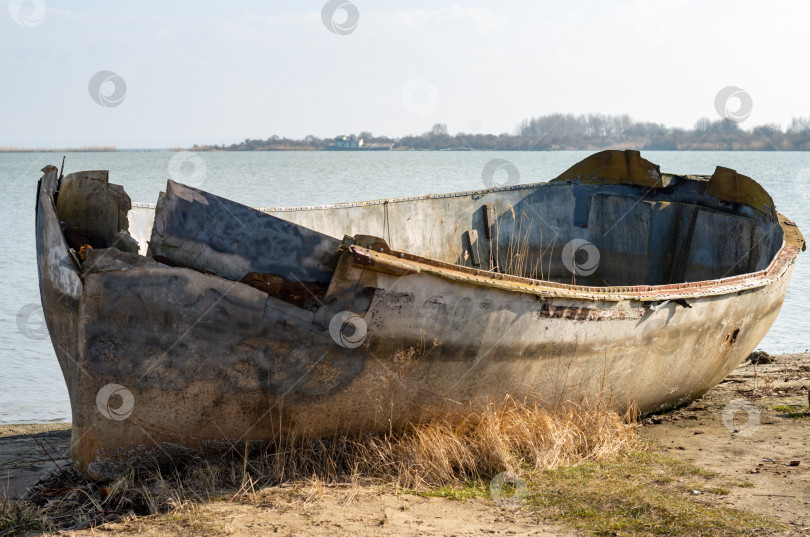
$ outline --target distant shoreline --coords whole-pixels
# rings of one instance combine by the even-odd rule
[[[704,117],[697,120],[691,129],[671,127],[658,123],[634,120],[627,115],[579,114],[553,113],[521,120],[510,133],[450,133],[446,124],[437,122],[426,132],[393,137],[366,132],[323,138],[311,135],[298,139],[273,135],[265,139],[249,139],[229,144],[195,144],[191,147],[119,149],[115,146],[97,145],[61,149],[0,146],[0,152],[111,152],[134,151],[404,151],[596,151],[611,149],[626,149],[649,151],[810,151],[810,117],[793,117],[785,128],[777,124],[756,125],[747,130],[741,127],[746,118],[728,116],[713,120]]]
[[[253,149],[216,149],[195,147],[189,148],[175,148],[155,149],[151,148],[103,149],[66,148],[60,149],[21,148],[17,149],[0,149],[0,154],[61,153],[124,153],[147,152],[178,152],[185,151],[219,153],[276,152],[322,152],[326,153],[389,152],[546,152],[601,151],[607,149],[629,149],[647,152],[651,151],[660,152],[763,152],[785,153],[792,152],[804,153],[810,151],[810,148],[804,149],[788,149],[784,150],[772,148],[748,149],[709,149],[703,148],[679,149],[642,148],[630,146],[541,149],[528,150],[508,148],[477,149],[463,148],[428,149],[412,148],[396,148],[388,150],[368,149],[353,149],[337,151],[319,148],[275,148]]]
[[[59,148],[55,149],[43,148],[11,148],[5,147],[0,149],[0,153],[86,153],[109,152],[156,152],[181,151],[185,150],[181,148],[146,148],[124,149],[119,149],[115,147],[103,147]]]

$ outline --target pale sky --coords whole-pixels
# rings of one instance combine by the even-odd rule
[[[31,0],[0,0],[0,146],[51,147],[110,145],[121,148],[190,146],[195,143],[234,143],[246,138],[325,136],[364,131],[395,136],[425,132],[435,123],[446,123],[450,132],[512,132],[520,119],[554,112],[628,114],[633,118],[690,128],[699,117],[718,118],[714,96],[727,85],[742,88],[754,105],[742,128],[773,122],[786,126],[792,116],[810,116],[810,73],[805,55],[810,51],[810,3],[806,0],[745,1],[737,0],[466,2],[425,1],[395,2],[352,0],[347,10],[337,10],[333,33],[323,21],[324,1],[275,2],[151,1],[126,2]],[[95,97],[90,95],[90,82],[99,71],[111,72],[97,78]]]

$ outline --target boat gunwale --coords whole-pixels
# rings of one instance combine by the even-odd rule
[[[557,182],[553,179],[549,181],[473,190],[460,191],[436,194],[415,195],[350,202],[342,202],[330,204],[290,206],[286,207],[250,207],[256,210],[267,213],[276,212],[291,212],[315,210],[329,210],[356,207],[382,205],[394,203],[432,199],[441,199],[481,195],[498,192],[505,192],[526,189],[533,189],[543,187],[556,187],[569,186],[573,182]],[[691,174],[685,175],[662,173],[662,175],[679,177],[689,181],[706,182],[712,177],[708,175],[695,175]],[[132,201],[131,207],[156,209],[156,203]],[[633,186],[644,188],[640,185],[626,185]]]
[[[422,272],[471,284],[530,294],[542,297],[611,301],[633,300],[649,302],[723,295],[766,286],[782,277],[804,248],[800,233],[793,223],[778,211],[774,212],[783,231],[783,242],[766,269],[717,279],[658,285],[602,286],[584,286],[529,278],[447,263],[399,251],[378,252],[355,244],[350,247],[355,256],[355,262],[366,267],[373,266],[375,270],[397,274]],[[286,207],[252,207],[265,213],[316,210],[328,210],[432,199],[472,196],[482,196],[490,193],[558,186],[571,186],[576,181],[552,181],[449,193],[387,198],[365,201],[318,205]],[[707,182],[711,180],[711,175],[661,173],[667,176],[697,182]],[[132,208],[156,208],[156,203],[132,202]],[[795,230],[788,230],[787,225],[793,225]]]
[[[316,205],[306,205],[286,207],[250,207],[256,210],[267,213],[274,212],[292,212],[312,210],[327,210],[365,206],[383,205],[390,203],[413,201],[428,199],[438,199],[476,195],[481,195],[493,192],[498,192],[545,186],[559,186],[544,182],[538,183],[514,185],[512,186],[478,190],[453,192],[438,194],[431,194],[416,196],[408,196],[389,198],[381,198],[373,200]],[[156,204],[147,202],[131,202],[132,207],[156,209]]]

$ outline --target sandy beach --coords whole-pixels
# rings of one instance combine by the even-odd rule
[[[772,356],[772,363],[744,364],[703,398],[675,411],[643,418],[640,430],[642,438],[652,443],[654,451],[753,486],[732,488],[727,494],[719,495],[693,489],[688,500],[735,508],[783,523],[789,534],[806,535],[810,530],[810,415],[806,411],[810,381],[810,354]],[[329,486],[315,482],[263,489],[258,500],[249,504],[219,500],[181,507],[177,515],[140,517],[101,526],[107,534],[139,532],[149,535],[170,535],[202,533],[224,535],[254,535],[270,533],[282,535],[481,535],[580,535],[570,527],[544,522],[530,509],[504,507],[488,498],[454,499],[426,497],[380,487],[359,485]],[[34,486],[40,474],[68,464],[69,424],[9,425],[0,427],[0,475],[11,496],[21,497],[27,488]],[[68,532],[72,535],[94,535],[98,528]]]

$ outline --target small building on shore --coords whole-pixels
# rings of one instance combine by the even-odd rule
[[[363,145],[363,139],[358,137],[353,134],[346,136],[339,136],[335,138],[335,148],[352,149],[360,149]]]
[[[393,149],[394,143],[376,143],[374,142],[366,144],[364,143],[364,139],[353,134],[352,135],[336,136],[334,144],[326,145],[323,150],[342,151],[350,150],[359,151],[387,151]]]

